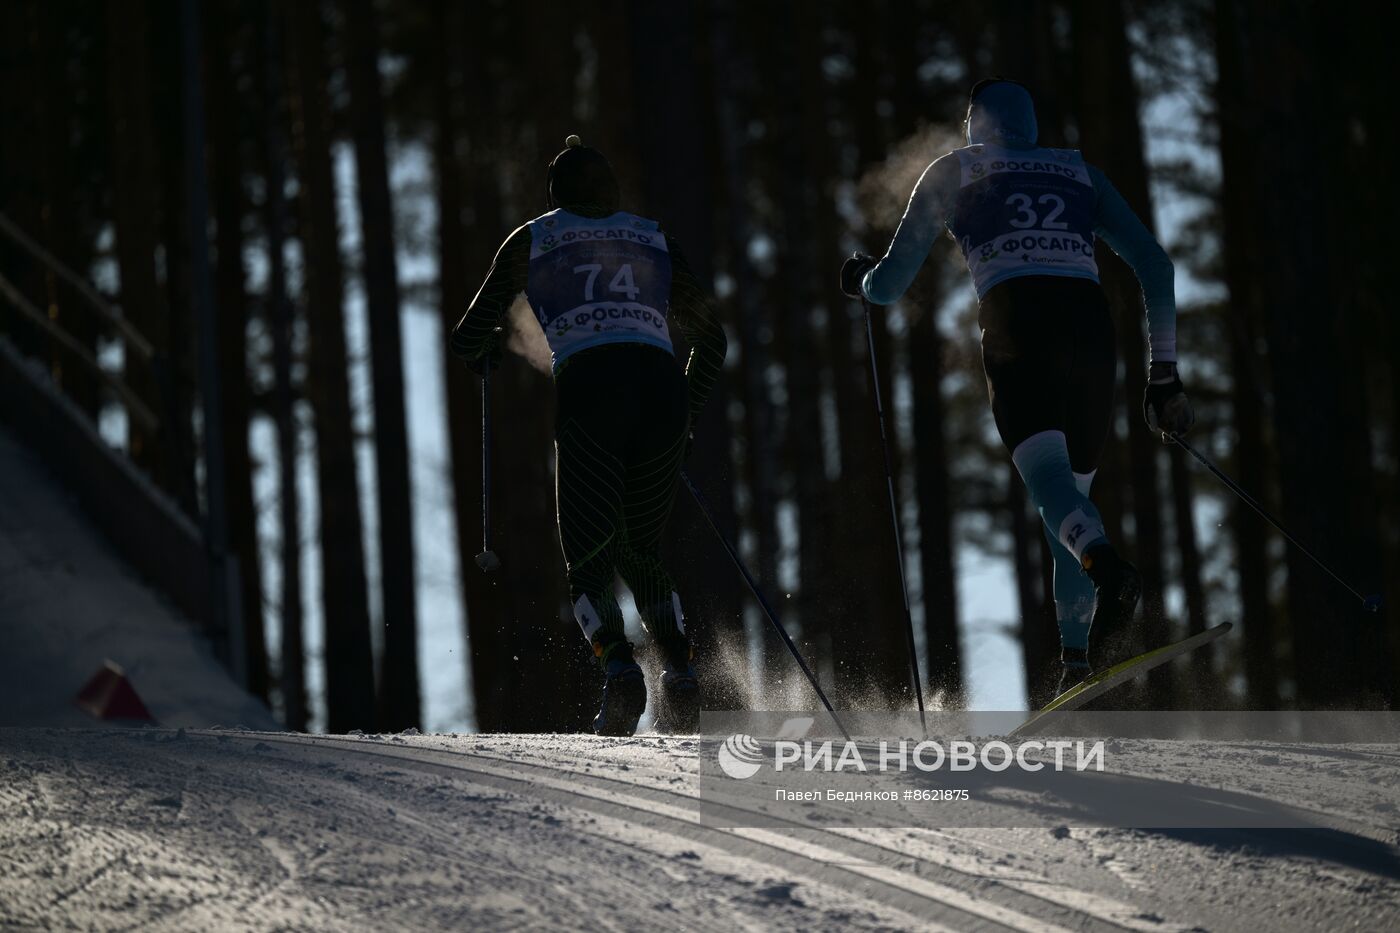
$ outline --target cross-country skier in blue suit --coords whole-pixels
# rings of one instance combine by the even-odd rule
[[[1032,95],[1018,82],[995,78],[979,82],[971,91],[966,123],[967,145],[935,160],[921,176],[889,249],[880,260],[857,253],[845,262],[841,275],[843,292],[884,306],[898,300],[907,290],[937,237],[946,229],[962,249],[977,292],[985,374],[997,428],[1042,517],[1055,559],[1054,592],[1062,644],[1061,693],[1092,670],[1108,667],[1127,656],[1129,625],[1142,588],[1139,572],[1115,551],[1088,494],[1111,423],[1116,361],[1114,330],[1094,259],[1095,237],[1101,238],[1134,270],[1143,290],[1150,338],[1149,380],[1143,411],[1153,432],[1185,433],[1195,420],[1177,372],[1173,265],[1163,249],[1107,179],[1076,150],[1040,148]]]

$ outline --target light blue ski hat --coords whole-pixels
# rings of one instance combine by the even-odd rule
[[[977,82],[971,91],[966,122],[968,144],[991,143],[1028,148],[1037,145],[1038,129],[1033,100],[1028,90],[1013,79],[992,78]]]

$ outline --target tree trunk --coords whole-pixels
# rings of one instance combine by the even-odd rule
[[[493,379],[497,424],[514,415],[511,431],[496,430],[496,476],[512,477],[514,482],[497,484],[498,552],[504,566],[498,575],[505,607],[502,654],[495,663],[508,673],[511,697],[506,726],[519,731],[580,731],[588,729],[596,709],[598,668],[572,616],[558,534],[554,487],[553,435],[556,401],[552,376],[510,356]],[[527,48],[523,70],[514,59],[497,60],[498,84],[507,113],[514,106],[528,106],[534,119],[523,126],[523,138],[513,143],[528,154],[515,163],[520,170],[512,179],[517,197],[504,213],[523,220],[543,212],[545,165],[559,150],[573,122],[573,85],[554,83],[553,73],[575,74],[577,60],[573,42],[578,22],[576,5],[560,0],[534,6],[536,19],[528,40],[521,34],[525,22],[513,18],[504,48]],[[488,234],[493,240],[479,255],[492,252],[507,231],[499,229]],[[529,318],[514,318],[511,326],[537,327]]]
[[[679,242],[696,277],[708,293],[713,279],[715,246],[714,173],[709,169],[720,143],[707,91],[719,73],[711,74],[706,61],[708,31],[696,3],[632,4],[629,43],[630,70],[623,75],[632,85],[616,106],[630,106],[630,125],[641,128],[618,167],[635,164],[636,177],[630,182],[641,191],[638,210],[658,220]],[[685,609],[686,622],[702,675],[702,703],[707,710],[740,706],[730,671],[719,660],[725,652],[744,646],[742,587],[735,570],[722,557],[710,531],[688,494],[680,493],[669,525],[665,553]],[[725,375],[719,377],[695,429],[697,441],[684,469],[700,484],[723,527],[734,528],[731,443],[728,409],[731,398]],[[689,353],[682,335],[672,329],[679,353]],[[660,71],[672,74],[666,83],[653,80]],[[613,107],[610,93],[602,106]]]
[[[300,187],[301,235],[306,274],[306,296],[309,335],[308,392],[315,414],[321,550],[321,583],[324,614],[327,728],[331,733],[375,727],[374,679],[358,481],[348,383],[343,310],[343,289],[331,152],[330,116],[320,5],[309,1],[286,7],[292,40],[288,49],[294,69],[293,121]]]
[[[168,7],[154,6],[152,11],[168,13],[151,17],[150,29],[155,122],[156,186],[143,202],[142,210],[157,209],[159,235],[163,248],[162,258],[164,306],[168,309],[165,328],[165,353],[158,353],[151,365],[161,399],[162,449],[171,478],[170,492],[187,515],[202,521],[199,464],[202,455],[194,432],[195,408],[198,401],[196,351],[198,311],[190,205],[191,189],[186,179],[187,165],[197,159],[202,166],[205,153],[191,154],[184,99],[187,74],[183,64],[183,22],[179,3]],[[208,248],[204,237],[199,238],[199,248]]]
[[[1379,590],[1383,574],[1381,532],[1377,518],[1376,462],[1373,456],[1373,393],[1368,371],[1374,360],[1387,371],[1394,368],[1394,358],[1371,353],[1379,338],[1371,333],[1371,319],[1391,316],[1389,287],[1381,287],[1380,296],[1367,280],[1378,270],[1388,268],[1392,249],[1355,249],[1348,237],[1327,237],[1330,306],[1324,320],[1329,323],[1338,365],[1333,376],[1339,412],[1344,412],[1350,429],[1340,433],[1341,447],[1331,459],[1350,480],[1342,508],[1329,519],[1346,530],[1348,549],[1340,566],[1365,595]],[[1394,199],[1385,201],[1389,179],[1374,183],[1368,175],[1365,158],[1376,144],[1385,143],[1385,130],[1374,144],[1356,130],[1364,116],[1359,101],[1382,90],[1367,76],[1356,73],[1367,52],[1352,50],[1353,42],[1367,31],[1351,28],[1309,7],[1302,37],[1310,44],[1322,81],[1308,84],[1320,106],[1320,139],[1346,140],[1349,145],[1328,145],[1321,148],[1330,195],[1324,198],[1325,229],[1363,232],[1372,203],[1391,205]],[[1360,666],[1347,674],[1362,704],[1389,708],[1394,701],[1389,622],[1400,617],[1384,604],[1376,614],[1354,612],[1349,634]],[[1332,589],[1333,600],[1340,606],[1351,602],[1344,589]],[[1383,234],[1368,239],[1368,248],[1386,240]]]
[[[107,11],[110,150],[112,157],[112,198],[116,256],[120,281],[119,298],[124,316],[150,341],[158,356],[147,363],[130,350],[125,355],[125,379],[140,399],[165,422],[157,432],[148,432],[132,419],[128,419],[127,453],[161,488],[174,493],[177,482],[169,450],[173,413],[152,372],[158,368],[169,369],[168,317],[156,274],[157,214],[151,202],[157,197],[157,173],[154,144],[149,5],[145,0],[108,0]]]
[[[833,629],[833,653],[848,702],[872,701],[902,707],[913,700],[904,612],[876,410],[868,341],[862,309],[858,303],[844,298],[836,307],[828,332],[839,425],[842,507],[837,511],[835,540],[860,545],[847,547],[843,585],[835,585],[827,603],[837,621]],[[851,128],[859,172],[884,157],[886,138],[871,97],[848,92],[841,100],[841,113]],[[871,320],[888,419],[894,418],[888,389],[893,377],[891,345],[883,311],[876,310]],[[851,9],[850,18],[855,39],[850,52],[873,73],[879,68],[872,42],[880,24],[863,22],[864,14]],[[895,444],[892,419],[888,421],[891,445]]]
[[[279,672],[284,725],[291,731],[306,731],[308,719],[305,673],[302,590],[300,494],[298,481],[299,433],[295,417],[296,396],[292,376],[294,312],[287,293],[284,247],[288,221],[283,164],[287,156],[283,127],[281,66],[283,25],[274,6],[275,0],[264,0],[260,26],[261,50],[262,141],[265,166],[265,223],[267,239],[268,282],[265,297],[265,317],[273,342],[274,387],[271,407],[277,436],[281,583],[279,622],[280,637]]]
[[[475,252],[468,244],[473,235],[462,219],[466,203],[462,185],[468,168],[459,162],[456,147],[462,123],[454,108],[466,83],[460,72],[466,67],[455,55],[459,42],[470,42],[466,54],[478,78],[487,72],[481,61],[488,41],[451,14],[460,8],[442,3],[440,26],[437,147],[435,151],[439,202],[439,260],[451,472],[457,532],[459,563],[469,650],[469,681],[473,686],[476,728],[487,731],[504,718],[503,698],[495,683],[494,644],[500,612],[497,588],[484,577],[472,558],[479,551],[482,514],[481,394],[478,381],[451,353],[448,335],[466,309],[471,294],[468,270],[479,266],[471,257],[484,255],[490,247],[485,232],[474,236]],[[474,229],[493,232],[502,226],[495,186],[484,170],[480,176],[487,180],[473,200]],[[492,163],[482,138],[486,131],[471,136],[470,154],[475,166],[485,169]]]
[[[1237,481],[1267,504],[1264,423],[1268,376],[1256,351],[1264,300],[1260,291],[1265,270],[1254,265],[1259,248],[1244,178],[1251,170],[1247,134],[1248,130],[1240,53],[1229,17],[1223,5],[1217,10],[1215,48],[1219,76],[1215,89],[1222,168],[1222,203],[1224,276],[1229,295],[1230,395],[1234,434],[1231,446]],[[1230,521],[1235,547],[1235,563],[1240,601],[1247,705],[1253,709],[1276,709],[1280,702],[1278,658],[1283,654],[1269,591],[1270,561],[1264,519],[1240,501],[1230,503]]]
[[[1190,468],[1186,463],[1187,453],[1174,447],[1169,454],[1174,520],[1187,618],[1187,635],[1194,635],[1206,630],[1205,596],[1201,578],[1200,558],[1194,526],[1194,512]],[[1192,707],[1201,708],[1201,701],[1213,701],[1219,692],[1214,689],[1213,662],[1214,646],[1207,646],[1191,654],[1192,685],[1184,697]]]
[[[955,555],[953,544],[953,512],[948,465],[950,457],[945,434],[945,402],[943,393],[945,342],[935,315],[944,297],[937,259],[931,256],[911,287],[904,307],[912,321],[907,342],[912,393],[912,434],[920,547],[919,557],[926,644],[925,654],[926,680],[944,708],[962,705],[963,693]],[[915,132],[929,119],[934,107],[927,93],[920,93],[920,30],[927,10],[908,3],[892,6],[886,34],[893,49],[893,111],[896,137],[903,138]]]
[[[773,341],[784,371],[787,402],[782,453],[782,485],[797,513],[797,581],[780,605],[806,660],[819,672],[830,656],[832,618],[823,591],[842,571],[836,564],[837,547],[826,520],[831,494],[826,473],[821,405],[829,368],[822,328],[832,312],[829,290],[820,287],[828,275],[826,247],[832,236],[831,141],[826,130],[832,93],[821,68],[826,48],[820,22],[797,3],[789,2],[768,11],[766,40],[772,44],[777,94],[771,97],[770,136],[775,142],[773,157],[780,169],[769,174],[779,189],[776,226],[789,234],[779,239],[776,283],[781,289],[781,339]],[[795,673],[791,660],[783,659],[783,669]]]
[[[500,579],[483,574],[473,561],[481,545],[482,495],[481,389],[479,380],[450,353],[448,334],[467,307],[478,271],[483,274],[506,226],[501,198],[502,161],[507,156],[495,96],[483,100],[467,135],[467,150],[456,175],[443,167],[453,159],[442,147],[454,144],[464,124],[455,107],[463,100],[464,88],[485,86],[502,79],[493,54],[503,43],[501,18],[476,21],[456,5],[443,4],[441,63],[449,71],[440,78],[437,106],[440,117],[436,156],[439,186],[440,260],[449,433],[461,581],[463,587],[475,725],[479,731],[505,731],[511,722],[516,665],[503,663],[510,656],[510,620]],[[506,515],[501,488],[492,500],[499,527]],[[477,189],[462,189],[466,179],[480,179]],[[502,370],[493,374],[499,399]],[[502,476],[497,457],[496,476]],[[459,61],[455,49],[464,49]]]
[[[68,74],[74,53],[69,44],[70,12],[52,3],[39,5],[35,34],[36,60],[40,65],[39,82],[46,92],[33,98],[40,115],[37,146],[29,147],[39,154],[44,202],[42,228],[31,231],[63,263],[84,276],[92,253],[90,231],[80,222],[79,192],[82,186],[73,136],[75,90]],[[92,309],[53,272],[43,269],[44,293],[34,296],[59,326],[91,352],[96,352],[99,323]],[[50,348],[51,371],[66,395],[96,422],[100,407],[99,378],[92,370],[54,343]]]
[[[1370,577],[1377,536],[1374,515],[1353,515],[1319,491],[1333,487],[1339,475],[1361,482],[1371,471],[1352,437],[1365,415],[1350,408],[1338,373],[1353,362],[1344,357],[1330,312],[1339,293],[1328,250],[1317,245],[1316,231],[1329,228],[1328,195],[1339,182],[1330,170],[1332,155],[1320,136],[1292,131],[1333,104],[1315,80],[1319,72],[1312,46],[1317,25],[1310,11],[1299,6],[1223,0],[1216,7],[1249,107],[1238,112],[1243,162],[1226,164],[1226,185],[1242,184],[1249,213],[1236,219],[1259,230],[1258,261],[1267,264],[1268,274],[1257,277],[1273,376],[1275,437],[1278,457],[1283,522],[1296,537],[1337,567],[1349,568],[1354,575]],[[1388,693],[1390,684],[1375,682],[1372,664],[1386,651],[1367,641],[1366,631],[1377,631],[1351,599],[1294,547],[1287,550],[1288,595],[1298,699],[1301,705],[1373,705]]]
[[[1392,311],[1392,284],[1391,261],[1396,240],[1390,212],[1397,200],[1396,181],[1389,164],[1397,139],[1394,98],[1389,89],[1391,39],[1386,30],[1352,29],[1344,18],[1327,24],[1329,30],[1339,32],[1345,42],[1335,56],[1348,64],[1346,74],[1352,84],[1344,92],[1358,119],[1346,131],[1355,167],[1346,173],[1351,193],[1332,202],[1362,213],[1351,221],[1359,226],[1364,250],[1350,253],[1355,261],[1350,271],[1359,302],[1371,324],[1370,351],[1372,372],[1386,376],[1375,386],[1374,399],[1393,452],[1400,444],[1400,369],[1393,364],[1400,356],[1400,319]],[[1400,616],[1395,607],[1400,606],[1400,530],[1393,521],[1381,523],[1384,583],[1392,696],[1400,695]],[[1393,466],[1386,472],[1377,471],[1379,514],[1395,514],[1400,508],[1400,470]],[[1349,249],[1357,240],[1339,237],[1339,244]],[[1372,508],[1374,504],[1354,495],[1364,508]]]
[[[217,261],[216,277],[221,390],[225,500],[227,504],[229,549],[237,561],[241,586],[242,631],[249,693],[267,703],[269,692],[268,660],[264,632],[261,570],[249,443],[249,391],[247,365],[247,298],[243,260],[242,224],[246,207],[242,183],[243,165],[239,132],[235,122],[241,110],[234,73],[236,26],[226,5],[211,5],[206,25],[206,42],[215,53],[208,58],[207,76],[210,116],[210,136]]]
[[[732,82],[722,97],[719,126],[726,177],[726,199],[728,203],[728,238],[732,249],[739,337],[737,349],[739,396],[743,412],[741,469],[747,494],[744,522],[754,539],[753,555],[749,558],[755,576],[770,593],[777,591],[777,553],[779,545],[776,524],[778,477],[775,412],[770,390],[771,354],[774,350],[772,312],[762,299],[764,285],[745,255],[759,228],[746,196],[749,175],[755,170],[747,158],[753,149],[745,139],[750,119],[755,119],[752,101],[746,91],[756,83],[754,57],[747,48],[734,51],[724,72]],[[782,676],[783,663],[778,646],[766,635],[760,639],[759,674],[763,690],[771,686],[771,680]]]
[[[351,123],[355,149],[372,374],[379,540],[383,612],[383,650],[379,688],[378,725],[385,731],[398,731],[421,724],[417,645],[416,584],[414,569],[413,509],[404,395],[400,306],[392,202],[389,187],[384,120],[379,80],[378,43],[371,0],[350,0],[344,5],[348,38],[347,67],[350,87]]]
[[[0,43],[0,61],[5,69],[8,123],[4,139],[34,140],[42,137],[45,118],[42,98],[32,91],[43,82],[44,57],[41,23],[46,13],[39,2],[12,3]],[[45,166],[40,146],[16,144],[5,149],[5,209],[11,219],[30,236],[43,239],[46,227]],[[5,240],[0,254],[14,259],[5,271],[19,292],[47,311],[48,285],[44,268]],[[6,303],[5,319],[18,322],[18,327],[6,329],[22,354],[51,361],[55,342],[34,324],[11,313]]]
[[[1145,224],[1152,226],[1152,213],[1134,82],[1121,3],[1089,4],[1079,1],[1073,7],[1074,39],[1078,66],[1079,140],[1088,160],[1102,168]],[[1148,645],[1164,645],[1172,637],[1163,604],[1164,564],[1162,547],[1163,529],[1158,458],[1161,443],[1130,416],[1128,443],[1132,483],[1132,512],[1135,526],[1133,559],[1143,574],[1142,636]],[[1128,267],[1107,249],[1098,250],[1103,287],[1114,309],[1125,376],[1126,395],[1134,411],[1146,385],[1145,329],[1140,286]],[[1172,674],[1170,666],[1161,666],[1147,675],[1148,701],[1154,708],[1165,708],[1170,701]]]
[[[944,435],[943,360],[945,342],[935,321],[934,302],[924,299],[911,330],[911,376],[914,386],[913,432],[917,475],[921,570],[925,619],[927,676],[931,691],[942,694],[944,708],[961,706],[963,691],[955,556],[953,545],[954,512],[949,487],[949,452]]]

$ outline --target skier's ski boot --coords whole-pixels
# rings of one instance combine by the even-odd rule
[[[635,660],[630,643],[623,641],[599,650],[604,660],[605,680],[600,711],[595,718],[593,725],[596,734],[610,736],[631,736],[646,705],[647,694],[642,670]]]
[[[656,726],[658,732],[673,734],[694,734],[698,728],[700,711],[700,698],[698,678],[692,660],[692,650],[687,640],[682,639],[675,643],[661,646],[664,654],[664,666],[662,674]]]
[[[1130,624],[1141,593],[1141,576],[1133,565],[1120,557],[1110,544],[1104,543],[1089,548],[1083,556],[1082,565],[1094,584],[1096,598],[1088,639],[1088,663],[1093,670],[1102,671],[1124,660],[1131,655],[1132,642]]]
[[[1086,649],[1074,648],[1063,648],[1060,662],[1060,674],[1057,691],[1054,696],[1059,697],[1084,680],[1090,673]]]

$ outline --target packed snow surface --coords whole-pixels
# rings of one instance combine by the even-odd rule
[[[1235,930],[1400,929],[1400,861],[1393,804],[1400,771],[1393,747],[1251,745],[1203,759],[1181,743],[1161,742],[1157,775],[1281,799],[1325,813],[1327,829],[1295,831],[1040,829],[721,829],[701,824],[696,803],[697,742],[655,735],[609,740],[589,736],[415,735],[328,737],[236,731],[0,729],[0,927],[28,929],[612,929]]]
[[[156,721],[173,727],[239,723],[253,728],[276,728],[268,709],[242,690],[219,663],[196,624],[183,617],[177,608],[138,578],[109,541],[101,535],[42,462],[4,427],[0,427],[0,726],[31,725],[80,726],[94,721],[72,703],[83,684],[109,659],[121,666]]]

